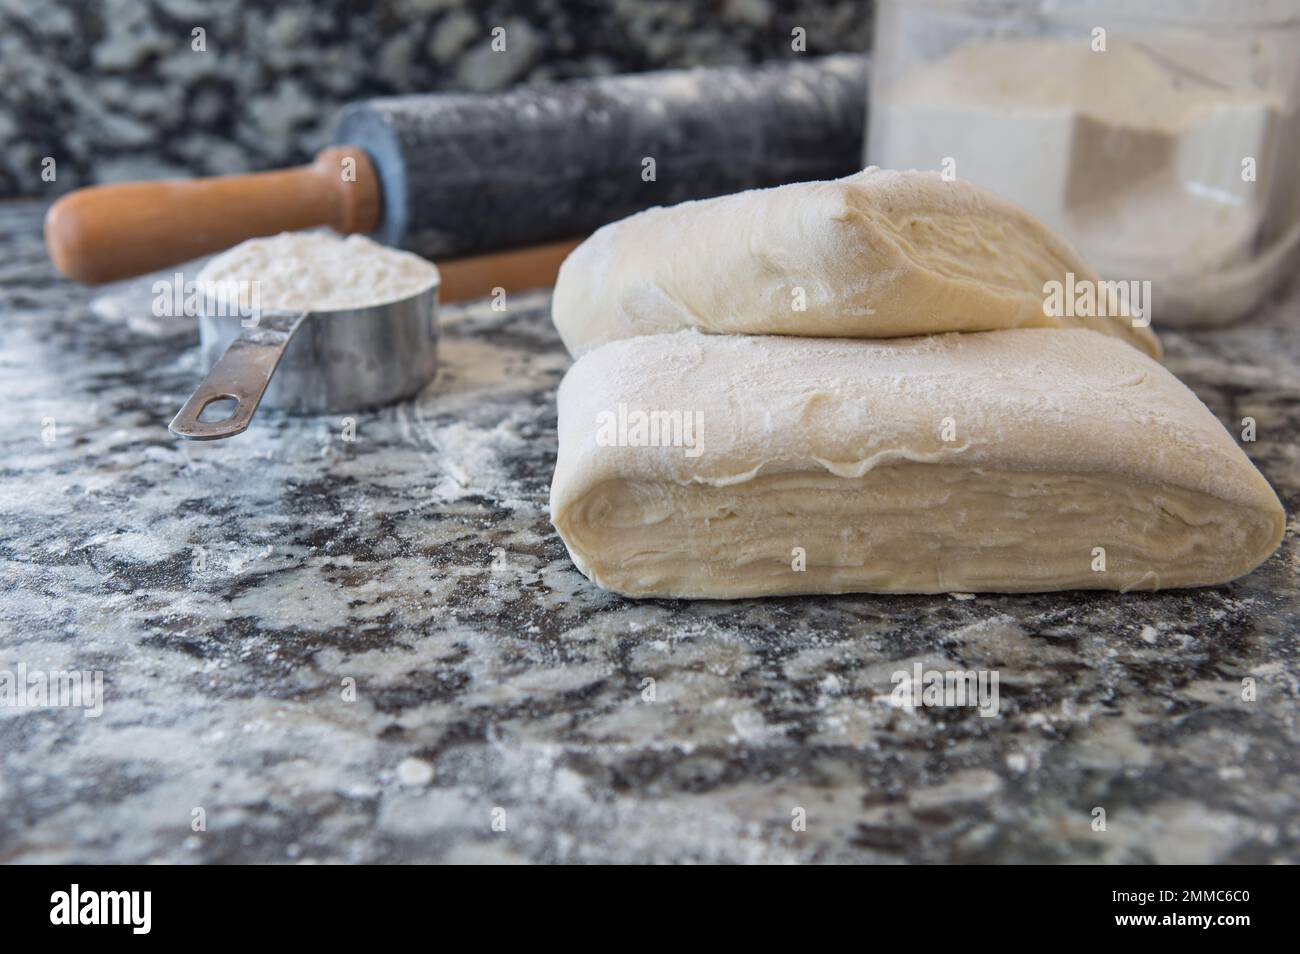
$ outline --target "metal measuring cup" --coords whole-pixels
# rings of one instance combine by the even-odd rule
[[[177,437],[194,440],[212,440],[234,436],[246,430],[259,404],[296,414],[322,414],[365,410],[405,399],[419,392],[435,376],[437,365],[436,311],[440,280],[436,272],[430,284],[407,297],[360,308],[325,311],[262,311],[254,325],[246,327],[239,318],[200,311],[201,350],[210,371],[168,426]],[[203,411],[215,402],[236,401],[229,415],[219,420],[202,421]]]

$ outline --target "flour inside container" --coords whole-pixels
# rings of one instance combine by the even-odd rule
[[[1155,49],[1144,43],[1117,43],[1098,53],[1086,43],[1043,37],[975,39],[940,57],[918,64],[875,92],[870,140],[871,161],[891,168],[940,168],[947,162],[954,176],[976,182],[1017,203],[1069,238],[1106,279],[1151,279],[1157,301],[1157,323],[1223,323],[1247,311],[1276,278],[1277,268],[1262,246],[1294,244],[1300,195],[1288,176],[1269,176],[1275,143],[1295,121],[1277,90],[1255,85],[1254,75],[1269,75],[1269,62],[1254,44],[1217,39],[1195,46]],[[1258,160],[1258,177],[1243,174],[1243,156]],[[1242,71],[1248,78],[1219,75],[1230,68]]]

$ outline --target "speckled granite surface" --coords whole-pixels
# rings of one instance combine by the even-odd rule
[[[188,331],[180,324],[147,334],[89,312],[90,292],[54,279],[38,240],[39,205],[0,203],[0,612],[0,668],[103,670],[106,696],[98,719],[72,709],[0,707],[0,861],[33,861],[1300,861],[1300,767],[1297,763],[1297,557],[1293,532],[1267,565],[1233,586],[1167,594],[788,599],[732,603],[631,602],[596,591],[571,566],[547,519],[546,497],[556,443],[553,390],[568,362],[545,316],[545,294],[516,299],[505,315],[474,307],[446,311],[442,378],[415,402],[357,418],[356,441],[343,441],[338,420],[261,417],[244,437],[210,446],[173,441],[164,426],[200,373]],[[1300,502],[1300,309],[1293,301],[1252,326],[1216,336],[1165,335],[1170,363],[1225,420],[1256,417],[1260,440],[1249,447],[1294,514]],[[893,707],[891,673],[912,666],[999,670],[1002,713]],[[1257,701],[1241,701],[1244,677],[1256,679]],[[1106,809],[1106,831],[1092,830],[1095,807]],[[643,701],[644,679],[655,679],[655,702]],[[806,831],[791,829],[797,808],[806,810]]]
[[[350,100],[399,93],[450,90],[496,91],[520,82],[684,66],[752,62],[789,57],[791,29],[804,28],[808,53],[863,52],[870,42],[872,5],[866,0],[625,0],[372,0],[222,0],[0,0],[0,195],[50,196],[92,182],[235,173],[300,163],[328,142],[338,108]],[[56,159],[56,181],[41,179],[44,158]],[[491,50],[492,29],[505,30],[506,50]],[[203,29],[202,49],[195,49],[195,29]]]

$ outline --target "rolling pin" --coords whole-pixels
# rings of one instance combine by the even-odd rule
[[[319,226],[360,233],[439,261],[445,300],[473,297],[498,286],[511,290],[551,284],[561,261],[581,238],[602,225],[648,207],[795,181],[840,177],[859,169],[866,109],[867,60],[864,56],[840,55],[754,67],[697,68],[522,86],[501,94],[451,93],[380,98],[347,106],[340,115],[332,146],[300,168],[208,179],[113,184],[77,190],[53,204],[44,228],[51,260],[68,278],[93,283],[134,276],[223,250],[248,238]]]

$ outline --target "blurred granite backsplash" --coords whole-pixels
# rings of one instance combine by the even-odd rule
[[[301,163],[328,141],[337,109],[349,100],[394,93],[450,89],[492,91],[520,82],[691,65],[747,62],[790,57],[792,29],[805,29],[809,54],[865,50],[870,36],[871,3],[848,0],[576,0],[379,0],[370,4],[344,0],[0,0],[0,195],[50,195],[93,182],[240,172]],[[491,50],[493,29],[504,28],[505,53]]]

